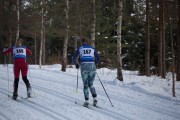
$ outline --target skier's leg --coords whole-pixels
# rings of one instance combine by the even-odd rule
[[[27,80],[27,76],[23,76],[22,78],[27,88],[31,86],[30,85],[28,78]]]
[[[18,88],[19,78],[15,78],[14,81],[14,89],[13,96],[15,94],[17,97],[18,93]]]
[[[88,75],[86,71],[84,71],[83,73],[82,71],[81,77],[82,75],[83,84],[84,88],[83,89],[85,100],[89,100],[89,96],[88,85],[88,78],[87,80],[88,76]]]
[[[27,96],[30,97],[31,97],[31,93],[32,89],[28,79],[27,80],[27,76],[23,76],[22,78],[25,84],[26,84],[27,92]]]
[[[16,100],[18,95],[18,90],[19,78],[20,70],[19,66],[15,64],[14,67],[14,74],[15,78],[14,79],[14,83],[13,87],[14,87],[13,95],[13,99]]]
[[[88,85],[88,81],[87,77],[88,79],[88,75],[86,71],[82,72],[81,74],[83,82],[84,89],[83,87],[84,96],[85,100],[84,105],[86,108],[89,104],[88,99],[89,101],[89,94]]]
[[[96,72],[95,71],[91,71],[89,74],[89,78],[88,85],[91,92],[93,98],[97,96],[95,88],[93,85],[94,80],[95,78]]]
[[[31,86],[29,80],[27,78],[28,67],[26,63],[24,63],[22,69],[21,68],[22,78],[23,80],[26,85],[27,91],[27,96],[30,97],[31,93]]]
[[[89,75],[90,77],[89,76],[89,81],[88,85],[92,95],[93,99],[93,105],[96,105],[97,103],[97,96],[95,88],[93,85],[93,84],[95,77],[96,72],[95,71],[91,71]]]
[[[28,68],[28,67],[27,63],[22,63],[21,71],[23,76],[27,76]]]

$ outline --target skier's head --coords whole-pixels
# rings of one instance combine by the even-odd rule
[[[16,46],[22,46],[23,39],[19,38],[21,39],[17,39],[16,44]]]
[[[87,38],[83,37],[82,38],[82,44],[89,44],[89,40]]]

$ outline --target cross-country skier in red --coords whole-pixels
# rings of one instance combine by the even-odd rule
[[[27,96],[30,97],[31,95],[31,86],[28,79],[27,78],[28,66],[26,62],[26,54],[32,55],[32,53],[29,49],[22,45],[23,40],[22,39],[18,39],[15,46],[11,48],[6,50],[7,51],[3,51],[4,54],[8,54],[12,52],[13,53],[14,65],[14,88],[13,97],[11,97],[15,100],[17,99],[18,95],[18,89],[19,77],[21,71],[22,77],[22,78],[25,84],[26,84],[27,92]]]

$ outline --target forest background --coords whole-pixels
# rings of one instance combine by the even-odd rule
[[[174,72],[178,74],[180,67],[177,61],[179,61],[180,47],[179,34],[180,24],[179,15],[180,17],[179,6],[180,2],[177,0],[0,0],[0,48],[2,51],[4,47],[13,47],[17,38],[24,38],[24,44],[33,52],[33,56],[28,56],[27,62],[30,64],[40,64],[44,65],[49,64],[62,64],[64,55],[67,57],[66,64],[71,64],[72,56],[77,48],[81,45],[81,37],[85,37],[89,39],[100,55],[101,57],[101,61],[98,67],[105,67],[113,69],[117,68],[118,60],[117,49],[118,29],[119,21],[118,23],[119,11],[119,3],[122,2],[122,11],[121,40],[121,45],[122,69],[127,70],[137,70],[140,74],[149,76],[157,74],[164,77],[160,70],[162,66],[163,73]],[[5,56],[0,53],[0,64],[13,64],[12,55]],[[67,48],[67,54],[63,54],[63,50]],[[66,41],[66,48],[64,45]],[[179,78],[176,80],[180,80],[180,76]]]

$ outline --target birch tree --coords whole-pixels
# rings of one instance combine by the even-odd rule
[[[46,45],[45,32],[45,25],[43,28],[43,46],[42,50],[43,48],[42,52],[43,50],[42,55],[42,64],[45,65],[46,59],[45,60],[46,56]]]
[[[9,36],[8,34],[9,39],[8,37],[9,42],[7,43],[9,43],[8,46],[11,47],[12,45],[12,39],[13,31],[13,27],[12,22],[13,22],[11,18],[12,18],[13,14],[12,16],[12,8],[13,4],[17,4],[13,1],[15,0],[9,0],[8,11],[9,15],[8,13],[8,19],[9,17],[8,22],[8,28]],[[12,62],[12,58],[10,53],[9,55],[8,62],[11,63]]]
[[[122,35],[121,34],[122,20],[122,16],[123,4],[123,0],[118,0],[118,18],[117,33],[117,57],[118,55],[117,60],[117,64],[118,62],[117,66],[118,64],[117,69],[117,79],[121,81],[123,81],[122,68],[122,63],[121,48],[122,48],[121,43]]]
[[[60,70],[65,72],[66,71],[67,59],[67,48],[68,44],[69,30],[68,16],[69,17],[68,15],[69,11],[69,0],[64,1],[66,2],[65,14],[66,28],[65,38],[63,48],[63,53],[62,64],[62,69]]]
[[[96,29],[95,31],[96,25],[96,11],[95,6],[96,8],[95,4],[95,0],[91,0],[92,8],[92,22],[91,35],[91,44],[94,48],[95,46],[95,35]]]
[[[82,12],[82,6],[81,6],[83,2],[81,1],[83,0],[78,0],[79,4],[78,2],[79,6],[79,16],[78,14],[79,18],[79,32],[81,38],[82,36],[83,28],[81,27],[83,27],[82,23],[83,25],[82,19],[83,19],[82,15],[83,17]],[[82,41],[80,41],[80,44],[82,44]]]
[[[39,61],[39,67],[41,70],[42,64],[42,56],[43,48],[44,34],[44,8],[45,0],[42,0],[41,3],[41,35],[40,44],[40,48]]]
[[[16,40],[19,39],[20,24],[19,21],[20,16],[20,12],[19,8],[20,8],[19,4],[19,0],[17,0],[17,7],[16,5],[17,9],[17,27]]]

